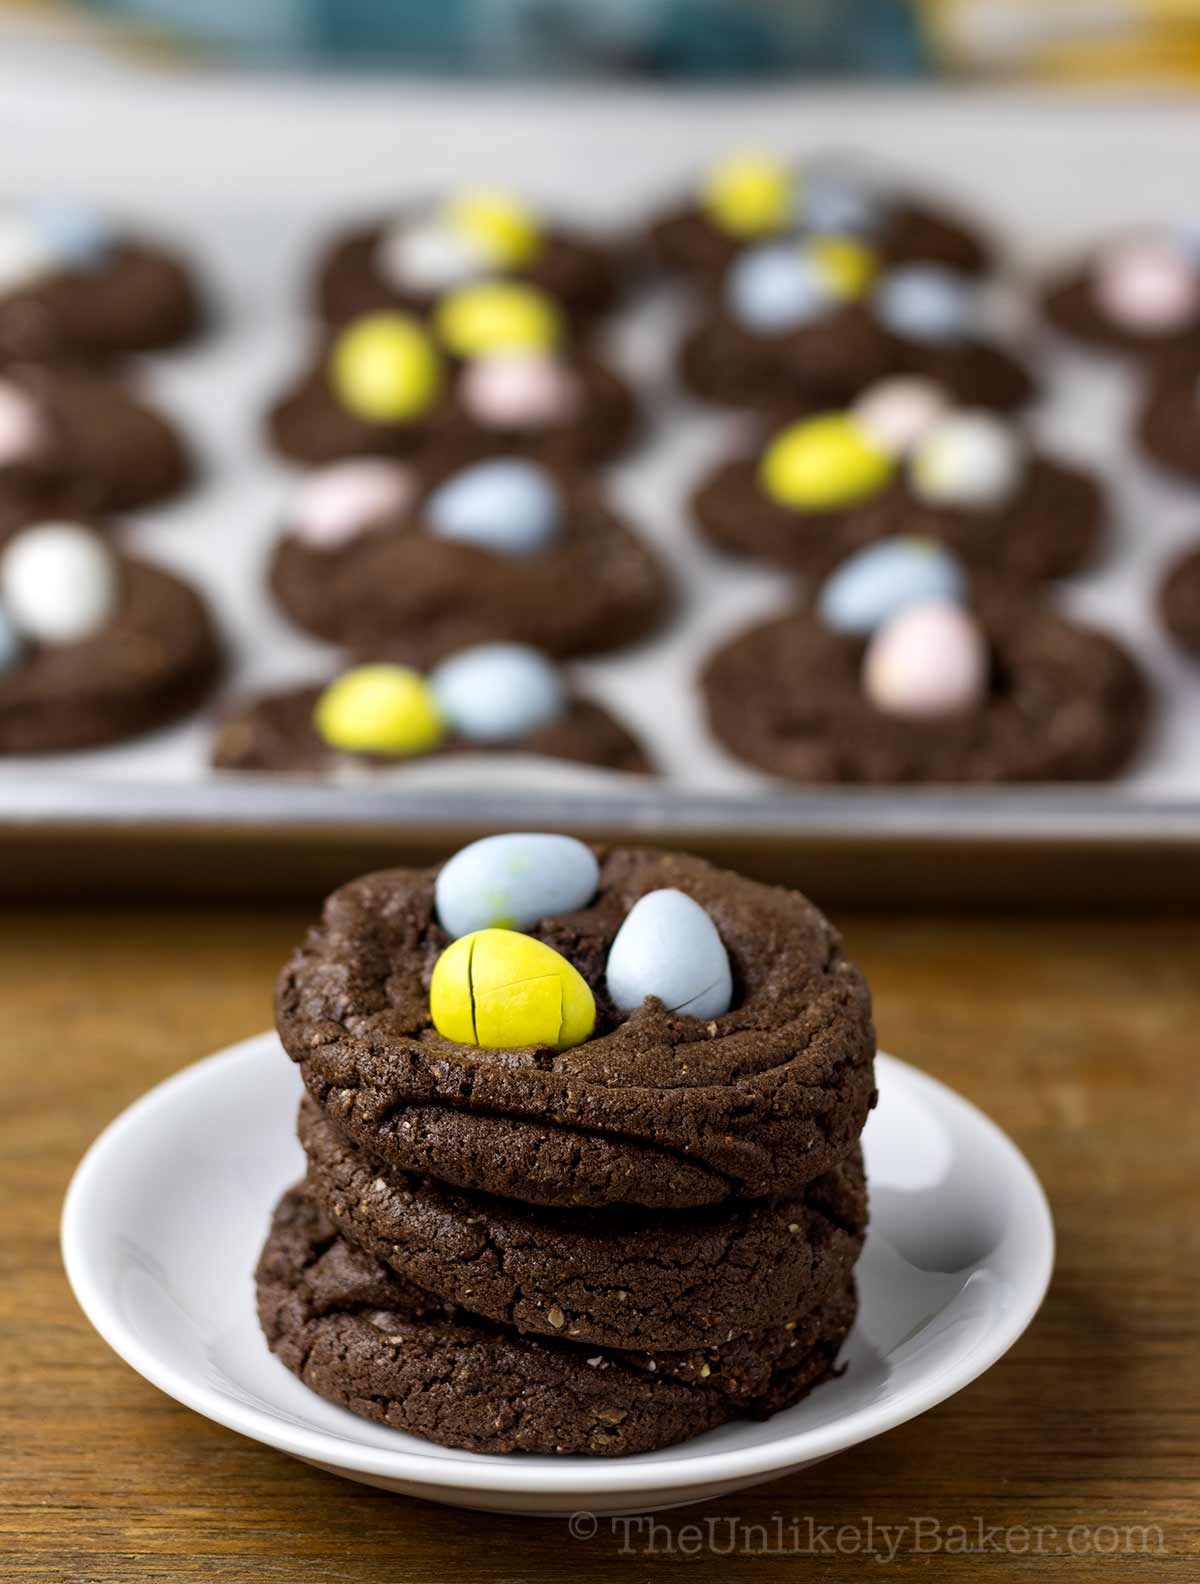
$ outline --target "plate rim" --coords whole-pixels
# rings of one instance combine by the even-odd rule
[[[876,1059],[882,1072],[958,1111],[969,1124],[990,1136],[1008,1162],[1010,1180],[1032,1214],[1022,1231],[1030,1268],[986,1346],[970,1350],[950,1372],[935,1371],[887,1404],[871,1403],[825,1425],[797,1431],[754,1445],[655,1461],[656,1452],[614,1459],[574,1459],[536,1466],[523,1459],[438,1448],[438,1454],[370,1446],[285,1421],[191,1379],[138,1337],[109,1302],[92,1270],[82,1228],[92,1190],[128,1130],[146,1114],[169,1104],[178,1091],[210,1082],[213,1069],[260,1058],[266,1046],[280,1048],[275,1030],[267,1030],[217,1050],[168,1076],[125,1107],[97,1136],[74,1171],[64,1199],[59,1243],[69,1285],[86,1318],[111,1349],[128,1365],[165,1394],[208,1419],[260,1443],[333,1469],[375,1475],[420,1486],[536,1495],[594,1494],[714,1485],[724,1481],[753,1481],[848,1449],[923,1414],[976,1380],[1020,1338],[1040,1308],[1052,1275],[1055,1252],[1054,1225],[1045,1193],[1030,1163],[1010,1137],[977,1106],[942,1081],[881,1050]]]

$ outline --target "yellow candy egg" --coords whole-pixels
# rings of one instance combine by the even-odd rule
[[[440,300],[436,312],[436,327],[447,348],[461,358],[478,358],[500,353],[552,351],[563,339],[564,327],[561,313],[554,301],[539,289],[515,282],[483,281],[449,293]]]
[[[336,338],[330,355],[329,376],[336,398],[355,415],[374,423],[396,423],[417,417],[431,406],[441,388],[442,366],[437,349],[417,320],[403,313],[382,312],[359,317]]]
[[[416,671],[399,665],[372,664],[348,670],[325,688],[315,706],[313,720],[317,731],[327,744],[342,751],[413,757],[432,751],[441,741],[446,731],[431,688]]]
[[[792,171],[783,163],[769,156],[748,154],[734,156],[720,162],[710,172],[702,190],[703,205],[710,219],[721,229],[740,237],[768,235],[785,229],[791,217],[795,191],[795,179]]]
[[[472,190],[457,194],[445,207],[446,218],[452,229],[463,235],[487,262],[497,267],[512,267],[528,263],[536,254],[541,243],[538,226],[531,212],[508,195],[496,191]]]
[[[862,296],[877,272],[878,260],[873,250],[853,238],[836,236],[814,238],[807,246],[806,251],[822,283],[832,295],[849,300]]]
[[[869,498],[885,486],[892,472],[892,458],[874,442],[859,421],[838,412],[799,421],[782,431],[769,445],[760,462],[759,482],[767,494],[781,504],[801,510],[828,510],[848,506]]]
[[[564,1050],[588,1040],[595,1027],[595,1002],[590,988],[572,964],[546,944],[511,930],[487,928],[462,936],[443,952],[435,965],[430,988],[430,1009],[436,1029],[448,1040],[492,1048],[542,1047]]]

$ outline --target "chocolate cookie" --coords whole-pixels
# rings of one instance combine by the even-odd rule
[[[442,287],[437,267],[442,258],[433,259],[432,277],[425,257],[416,258],[411,276],[388,260],[389,244],[403,243],[405,230],[419,243],[434,230],[444,238],[438,253],[454,253],[454,238],[437,218],[436,205],[414,204],[399,215],[352,228],[336,239],[319,262],[314,293],[318,313],[331,323],[343,323],[365,313],[396,308],[423,314],[431,309]],[[481,256],[474,261],[474,274],[496,274],[528,282],[555,297],[574,321],[585,324],[610,310],[617,298],[619,273],[610,251],[570,229],[539,227],[527,257],[506,264]],[[450,257],[443,266],[459,279],[473,267],[469,253]]]
[[[228,710],[218,726],[211,753],[214,768],[243,771],[319,775],[351,762],[379,769],[393,769],[407,761],[376,755],[342,753],[330,747],[314,726],[314,710],[323,688],[316,684],[269,693]],[[487,746],[496,751],[528,754],[639,774],[652,774],[652,766],[639,741],[600,705],[578,698],[571,700],[566,715],[512,742]],[[481,750],[484,746],[451,734],[435,751],[439,754]]]
[[[0,754],[45,753],[96,746],[156,728],[194,709],[215,683],[219,669],[219,646],[201,598],[174,575],[129,558],[120,558],[121,595],[115,614],[99,631],[81,640],[32,648],[13,668],[0,673]]]
[[[135,240],[102,234],[102,223],[91,217],[71,221],[72,237],[59,217],[46,223],[20,216],[22,253],[27,254],[27,267],[19,268],[10,260],[0,297],[0,358],[35,361],[59,359],[96,361],[173,346],[196,333],[201,317],[200,301],[187,267],[169,251]],[[12,247],[13,239],[6,235],[3,242]]]
[[[256,1274],[259,1319],[271,1349],[310,1389],[353,1412],[438,1443],[484,1453],[627,1455],[681,1442],[736,1417],[765,1417],[798,1401],[834,1372],[837,1353],[855,1317],[853,1278],[821,1305],[795,1321],[701,1350],[658,1354],[598,1351],[591,1346],[524,1336],[444,1303],[400,1279],[381,1261],[342,1238],[300,1189],[292,1189],[277,1208]]]
[[[48,365],[14,364],[0,371],[0,488],[28,496],[39,516],[131,510],[175,494],[187,480],[190,465],[180,435],[164,418],[112,381],[78,369]]]
[[[862,546],[897,535],[929,538],[949,545],[971,571],[1025,581],[1059,577],[1078,570],[1092,556],[1106,511],[1101,485],[1089,474],[1046,457],[1030,457],[1017,493],[997,505],[975,508],[932,503],[920,497],[905,477],[899,476],[868,502],[839,510],[798,510],[772,498],[760,485],[758,457],[726,463],[701,484],[690,504],[700,534],[720,548],[759,558],[808,575],[822,575]]]
[[[1200,479],[1200,341],[1197,342],[1197,362],[1188,367],[1182,365],[1166,367],[1152,384],[1135,421],[1135,437],[1145,455],[1155,463],[1170,472],[1190,480]]]
[[[518,556],[497,553],[478,544],[439,538],[424,526],[421,508],[442,471],[435,469],[413,514],[380,522],[339,548],[321,549],[288,534],[278,541],[268,572],[272,594],[291,619],[311,633],[354,651],[425,667],[448,654],[482,642],[509,640],[529,644],[556,659],[620,648],[644,637],[663,616],[669,593],[664,572],[653,554],[586,484],[564,485],[566,507],[561,537],[542,553]]]
[[[1133,658],[1111,638],[1078,625],[1023,597],[1000,591],[977,597],[976,610],[990,653],[990,675],[982,704],[952,718],[918,720],[885,712],[872,702],[863,687],[864,638],[831,630],[810,611],[798,611],[755,627],[729,642],[708,660],[699,678],[713,732],[732,753],[770,773],[803,783],[981,783],[1104,779],[1122,771],[1141,740],[1151,706],[1147,684]]]
[[[1169,568],[1160,587],[1159,602],[1163,623],[1176,642],[1191,654],[1200,657],[1200,546],[1176,559]]]
[[[1194,239],[1166,231],[1118,237],[1047,287],[1042,298],[1042,312],[1053,327],[1068,337],[1101,350],[1171,365],[1176,362],[1200,367],[1200,268]]]
[[[626,1204],[665,1209],[715,1204],[734,1197],[790,1196],[835,1167],[853,1148],[874,1098],[874,1040],[868,991],[826,919],[799,893],[756,883],[684,855],[612,848],[601,855],[599,890],[585,909],[532,924],[525,932],[560,952],[592,988],[598,1010],[594,1036],[568,1050],[492,1049],[450,1041],[432,1030],[428,987],[434,963],[450,941],[433,914],[436,870],[392,870],[361,878],[332,895],[322,918],[287,965],[277,986],[276,1019],[281,1039],[321,1109],[356,1143],[392,1167],[533,1204],[576,1206]],[[652,997],[630,1012],[617,1012],[604,989],[609,947],[633,904],[648,891],[680,889],[707,910],[731,961],[737,999],[729,1011],[709,1021],[670,1011]]]
[[[808,1185],[800,1197],[692,1213],[609,1210],[531,1210],[513,1201],[459,1191],[379,1165],[338,1131],[307,1097],[301,1105],[298,1131],[308,1159],[308,1194],[347,1239],[386,1261],[405,1281],[516,1330],[620,1348],[684,1350],[794,1320],[843,1288],[862,1247],[866,1221],[866,1192],[860,1151],[855,1150],[829,1174]]]

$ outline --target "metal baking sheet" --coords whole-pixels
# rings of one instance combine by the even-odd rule
[[[124,74],[10,82],[0,66],[0,133],[23,157],[3,171],[4,197],[49,190],[89,194],[184,246],[203,274],[214,306],[214,333],[190,350],[144,362],[135,377],[185,428],[201,461],[202,481],[187,497],[127,524],[129,545],[200,584],[218,613],[231,659],[225,698],[329,674],[337,654],[291,629],[264,595],[263,566],[295,476],[260,444],[260,412],[312,345],[302,288],[316,242],[341,220],[459,180],[507,182],[547,205],[618,235],[686,186],[702,161],[732,145],[862,151],[973,207],[1012,245],[1012,280],[993,294],[996,318],[1024,332],[1015,281],[1115,225],[1191,214],[1200,124],[1183,105],[1056,101],[999,94],[781,92],[718,94],[444,88],[190,76],[168,81]],[[1136,381],[1113,364],[1058,346],[1040,356],[1048,393],[1029,423],[1046,448],[1096,467],[1110,480],[1114,511],[1108,542],[1095,570],[1055,593],[1065,608],[1124,636],[1148,667],[1161,701],[1150,740],[1130,774],[1111,786],[1053,791],[787,790],[735,762],[708,737],[692,679],[702,658],[728,634],[787,605],[793,587],[783,575],[722,559],[692,538],[683,505],[692,483],[736,441],[742,422],[683,399],[670,378],[671,350],[689,309],[678,292],[647,289],[612,329],[611,354],[643,387],[645,442],[609,474],[612,495],[670,562],[677,583],[677,616],[658,640],[574,668],[580,687],[610,705],[644,736],[663,772],[658,782],[518,758],[434,760],[380,776],[349,775],[320,785],[212,774],[205,768],[215,710],[142,740],[99,751],[0,764],[0,847],[16,855],[7,879],[36,885],[52,853],[153,851],[166,884],[174,851],[285,850],[297,875],[344,847],[397,850],[508,824],[559,826],[727,849],[755,843],[774,854],[847,855],[863,892],[874,889],[863,853],[960,847],[1036,857],[1098,849],[1200,854],[1200,669],[1170,650],[1152,614],[1153,590],[1165,561],[1200,530],[1200,493],[1155,478],[1123,442]],[[1071,862],[1071,891],[1085,893],[1088,864]],[[954,894],[975,889],[963,869]]]

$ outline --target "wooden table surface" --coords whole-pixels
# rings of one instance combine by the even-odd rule
[[[1199,1071],[1200,931],[1194,919],[1120,915],[986,918],[835,912],[875,991],[881,1041],[972,1097],[1018,1140],[1041,1176],[1057,1218],[1060,1261],[1046,1305],[1023,1340],[982,1379],[923,1418],[797,1476],[710,1505],[662,1516],[656,1531],[572,1541],[561,1524],[455,1512],[342,1482],[209,1423],[160,1394],[109,1352],[78,1311],[62,1274],[56,1237],[61,1200],[72,1168],[95,1133],[135,1096],[180,1066],[268,1023],[271,978],[307,915],[262,909],[33,911],[14,907],[3,916],[0,1123],[0,1356],[5,1432],[0,1471],[0,1579],[99,1583],[408,1584],[575,1577],[636,1580],[676,1563],[702,1578],[845,1577],[871,1564],[837,1559],[825,1547],[868,1545],[867,1519],[898,1537],[885,1577],[960,1577],[981,1567],[1004,1579],[1200,1579]],[[695,1522],[717,1518],[716,1541],[779,1515],[813,1552],[779,1561],[695,1549]],[[983,1561],[955,1562],[962,1544],[982,1549]]]

